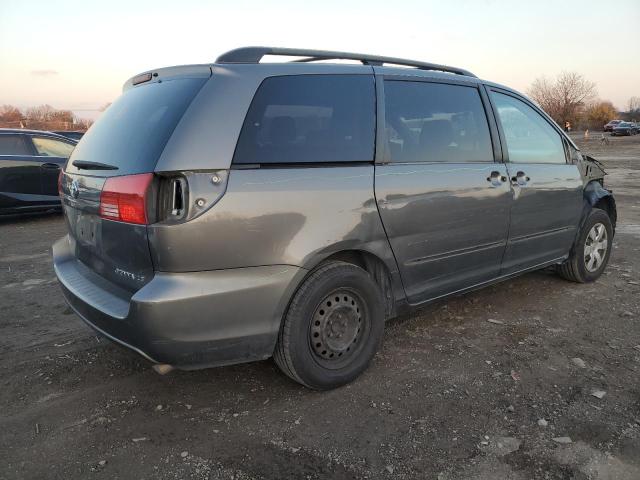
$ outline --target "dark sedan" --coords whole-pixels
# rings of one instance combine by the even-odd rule
[[[636,124],[629,122],[621,122],[612,131],[611,135],[616,136],[629,136],[638,133],[638,128]]]
[[[77,142],[51,132],[17,129],[0,129],[0,214],[11,214],[60,208],[57,186],[59,172],[66,162]]]

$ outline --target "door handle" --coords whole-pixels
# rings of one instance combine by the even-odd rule
[[[513,184],[516,184],[520,186],[524,186],[530,181],[530,177],[525,174],[524,172],[520,171],[518,171],[516,175],[512,177],[511,181],[512,180]]]
[[[498,171],[492,171],[489,177],[486,178],[487,181],[491,183],[492,186],[500,186],[502,183],[507,181],[507,177],[503,175]]]
[[[53,163],[44,163],[40,166],[43,168],[48,169],[59,169],[61,168],[60,165]]]

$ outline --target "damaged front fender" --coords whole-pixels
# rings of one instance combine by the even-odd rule
[[[599,181],[591,181],[586,186],[583,194],[585,203],[585,207],[583,213],[582,222],[584,222],[589,211],[593,208],[599,208],[605,211],[609,215],[614,231],[616,226],[617,218],[617,211],[615,199],[613,196],[612,191],[605,189]]]

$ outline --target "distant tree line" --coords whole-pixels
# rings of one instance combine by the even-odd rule
[[[11,105],[4,105],[0,106],[0,128],[22,128],[42,130],[86,131],[94,121],[91,120],[79,118],[69,110],[59,110],[45,104],[23,110]]]
[[[554,80],[543,77],[538,78],[532,83],[527,92],[529,96],[553,118],[563,128],[566,121],[570,122],[573,129],[600,129],[612,119],[621,119],[631,121],[640,121],[640,97],[633,97],[629,100],[626,111],[619,112],[610,101],[599,99],[597,95],[596,85],[579,74],[574,72],[562,72]]]
[[[589,81],[580,74],[573,72],[563,72],[553,79],[545,77],[536,78],[526,93],[561,126],[568,120],[574,129],[600,129],[612,119],[620,119],[630,121],[640,121],[640,97],[631,97],[626,105],[627,111],[618,111],[610,101],[597,98],[596,84]],[[93,124],[92,120],[79,118],[69,110],[58,110],[46,104],[22,110],[12,105],[0,105],[0,128],[24,128],[44,130],[70,130],[85,131]],[[107,103],[99,110],[104,111],[111,103]]]
[[[624,113],[627,115],[624,119],[629,121],[634,120],[640,121],[640,97],[635,96],[630,98],[627,105],[628,111]]]

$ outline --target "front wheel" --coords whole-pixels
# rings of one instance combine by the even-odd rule
[[[568,260],[558,267],[558,273],[567,280],[582,283],[594,282],[602,274],[608,262],[612,246],[613,236],[613,229],[610,218],[606,212],[600,209],[593,208],[585,221],[575,246]]]
[[[338,387],[354,380],[366,369],[381,343],[384,327],[384,308],[380,290],[370,275],[360,267],[345,262],[331,262],[321,266],[311,273],[294,295],[282,325],[274,355],[276,363],[283,372],[294,380],[308,387],[319,390],[325,390]]]

